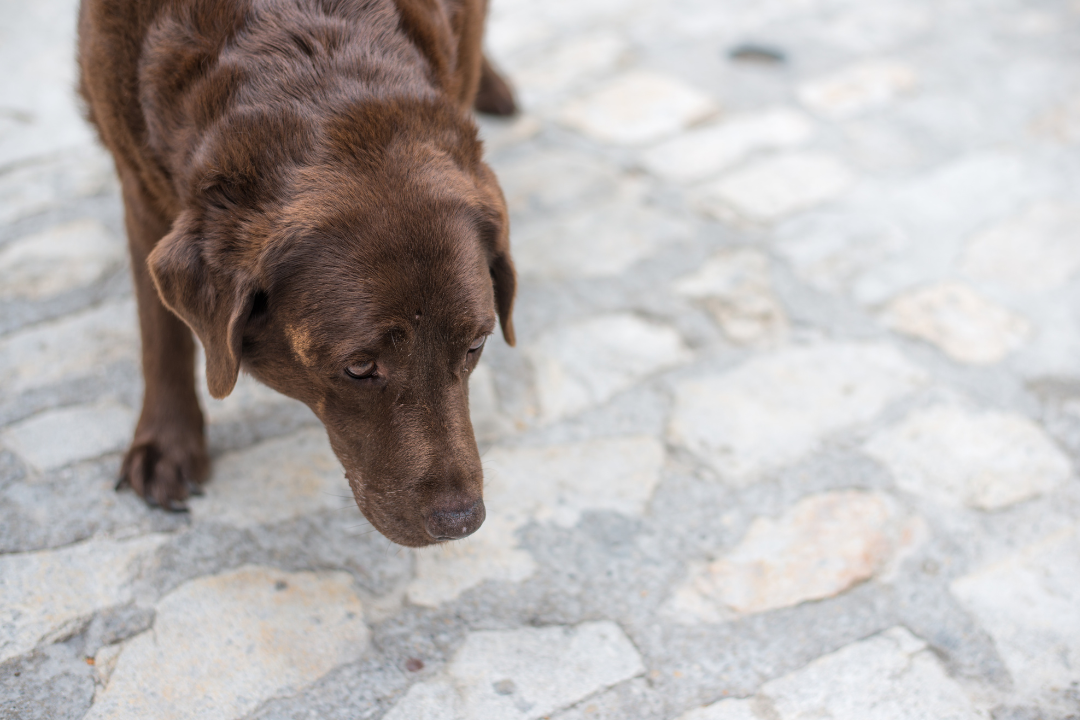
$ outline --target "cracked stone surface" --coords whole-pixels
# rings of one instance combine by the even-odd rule
[[[153,630],[127,641],[115,657],[109,658],[103,690],[86,718],[241,718],[263,699],[294,692],[361,654],[369,637],[360,600],[355,595],[349,574],[284,573],[276,569],[250,566],[229,573],[194,580],[159,600]]]
[[[535,369],[541,417],[549,421],[578,413],[587,408],[602,403],[649,375],[686,362],[690,359],[690,353],[678,333],[671,328],[627,314],[620,313],[592,318],[585,321],[556,328],[538,337],[534,344],[525,350]]]
[[[80,623],[87,621],[97,612],[113,606],[125,604],[133,598],[132,582],[139,572],[138,564],[165,540],[162,535],[148,535],[143,537],[120,541],[108,540],[91,541],[63,549],[0,556],[0,587],[3,591],[2,625],[3,634],[0,638],[0,662],[76,632]]]
[[[1080,600],[1080,532],[1071,528],[1046,537],[954,581],[950,590],[989,631],[1011,673],[1014,693],[1024,702],[1046,707],[1047,711],[1076,711],[1080,685],[1077,656],[1080,645],[1080,622],[1073,610]]]
[[[671,439],[700,456],[724,478],[740,485],[759,479],[761,474],[791,463],[814,450],[828,435],[873,419],[889,403],[915,390],[927,378],[924,372],[887,345],[847,344],[823,344],[815,346],[787,348],[756,358],[726,373],[683,381],[676,387],[676,398],[669,430]]]
[[[419,550],[393,546],[362,517],[313,411],[242,375],[230,398],[209,398],[201,353],[195,363],[213,475],[187,513],[168,514],[113,486],[141,404],[140,346],[114,162],[80,116],[74,88],[76,0],[42,0],[0,8],[0,624],[0,718],[23,720],[205,718],[236,720],[927,720],[1074,720],[1080,713],[1080,483],[1080,159],[1080,6],[1072,0],[873,0],[491,0],[486,52],[513,85],[522,111],[512,119],[478,118],[480,138],[508,202],[517,282],[515,349],[493,336],[470,382],[470,407],[485,474],[486,523],[469,539]]]
[[[536,448],[494,448],[483,457],[486,475],[485,500],[490,518],[468,541],[449,546],[416,551],[416,578],[408,587],[408,598],[419,605],[436,606],[489,579],[521,580],[533,574],[536,564],[530,554],[518,548],[514,533],[529,522],[545,522],[567,527],[576,525],[585,511],[608,511],[636,517],[643,514],[659,479],[665,450],[653,436],[638,436]]]
[[[788,321],[783,306],[775,296],[770,276],[769,260],[763,253],[754,250],[741,249],[719,253],[708,259],[697,271],[679,279],[673,287],[677,293],[701,302],[713,316],[731,341],[741,344],[754,344],[779,340],[787,329]]]
[[[512,631],[492,631],[471,633],[439,679],[414,684],[402,700],[385,717],[389,720],[493,720],[539,718],[614,684],[642,673],[644,669],[639,654],[623,632],[612,622],[592,622],[569,628],[528,628]]]

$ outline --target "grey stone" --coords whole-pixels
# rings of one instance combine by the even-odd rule
[[[951,591],[990,633],[1010,672],[1018,699],[1061,711],[1068,710],[1068,692],[1080,684],[1076,654],[1080,644],[1080,621],[1075,610],[1080,599],[1080,533],[1073,527],[1054,534],[1009,556],[980,568],[952,583]]]
[[[0,718],[7,720],[80,720],[90,708],[94,692],[91,668],[82,657],[77,657],[71,648],[65,644],[55,644],[30,654],[0,662]]]
[[[532,575],[536,565],[530,554],[519,548],[514,533],[529,522],[546,522],[571,528],[586,511],[611,511],[630,516],[642,515],[658,482],[664,455],[663,447],[651,436],[600,439],[581,443],[532,448],[494,448],[485,455],[485,503],[489,514],[480,530],[467,540],[417,551],[415,578],[408,586],[407,597],[417,605],[438,606],[486,580],[520,581]]]
[[[155,611],[151,608],[131,604],[106,609],[94,616],[85,631],[81,655],[92,657],[103,647],[121,642],[150,628],[155,618]]]

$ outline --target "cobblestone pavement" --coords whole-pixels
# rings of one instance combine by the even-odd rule
[[[474,416],[488,480],[488,522],[470,540],[417,552],[392,546],[361,519],[320,426],[306,409],[248,381],[225,401],[206,400],[215,477],[188,516],[157,512],[112,487],[141,396],[134,312],[112,165],[79,119],[72,96],[74,0],[0,3],[0,715],[4,718],[514,720],[793,720],[810,718],[1056,720],[1080,717],[1080,170],[1080,2],[1056,0],[494,0],[488,45],[517,86],[526,112],[513,122],[482,122],[489,154],[512,206],[514,251],[521,274],[516,351],[493,341],[472,381]]]

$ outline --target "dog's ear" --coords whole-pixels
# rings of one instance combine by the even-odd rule
[[[503,335],[508,345],[514,346],[516,342],[512,318],[512,311],[516,288],[516,274],[509,253],[508,243],[504,250],[497,250],[488,262],[493,284],[497,311],[500,319],[500,323]]]
[[[509,219],[504,198],[493,173],[481,162],[479,176],[479,189],[485,197],[484,207],[481,213],[481,223],[482,233],[488,252],[488,265],[493,284],[496,308],[498,314],[503,335],[508,345],[514,346],[516,341],[512,318],[512,313],[516,290],[516,274],[510,253],[509,232]]]
[[[200,236],[189,216],[182,212],[169,233],[159,241],[147,259],[149,270],[164,304],[190,327],[200,339],[205,351],[208,388],[212,396],[219,399],[228,396],[234,387],[239,373],[244,329],[253,306],[256,290],[254,283],[234,272],[224,270],[221,263],[214,263],[205,238]]]

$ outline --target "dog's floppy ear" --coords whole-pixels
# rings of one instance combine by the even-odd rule
[[[256,289],[253,283],[215,265],[206,241],[195,229],[190,217],[183,212],[174,224],[172,231],[159,241],[147,260],[150,272],[164,304],[187,324],[199,338],[205,351],[208,388],[212,396],[219,399],[228,396],[235,385],[239,372],[244,328],[252,309]]]
[[[509,252],[509,245],[504,231],[502,239],[495,244],[494,250],[489,259],[489,268],[493,284],[497,312],[499,316],[503,336],[508,345],[514,346],[516,341],[512,318],[512,312],[516,289],[516,273]]]
[[[510,253],[509,232],[509,220],[504,198],[493,173],[486,165],[480,164],[479,188],[485,197],[485,206],[481,213],[481,226],[488,253],[488,265],[493,284],[496,308],[498,314],[503,335],[508,345],[514,346],[516,342],[512,318],[512,313],[516,289],[516,274]]]

